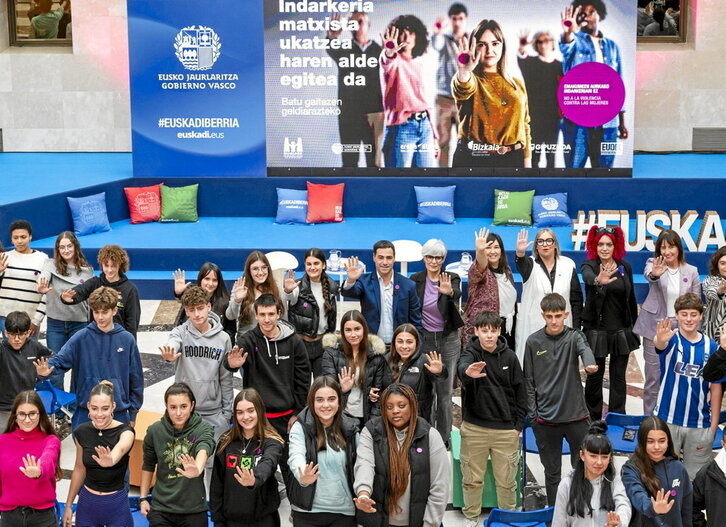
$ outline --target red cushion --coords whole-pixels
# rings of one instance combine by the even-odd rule
[[[340,222],[344,221],[343,214],[343,196],[345,184],[343,183],[333,185],[316,184],[307,182],[308,200],[307,223]]]
[[[147,187],[125,187],[124,189],[127,199],[129,208],[131,223],[133,224],[159,221],[161,214],[161,207],[160,188],[161,183],[156,185]]]

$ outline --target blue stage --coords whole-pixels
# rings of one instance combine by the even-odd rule
[[[324,250],[339,249],[346,255],[357,254],[371,266],[371,245],[379,238],[425,240],[434,237],[443,239],[449,249],[448,261],[457,261],[462,251],[473,253],[473,231],[490,224],[493,210],[493,189],[522,190],[536,189],[537,193],[569,192],[569,215],[574,218],[578,210],[626,210],[634,215],[637,210],[696,210],[700,215],[709,210],[724,213],[722,193],[715,191],[726,166],[726,156],[692,154],[636,155],[633,178],[425,178],[355,178],[317,177],[309,180],[324,183],[345,182],[344,214],[346,221],[340,224],[300,225],[275,225],[276,187],[305,189],[305,178],[206,178],[199,181],[181,178],[164,179],[170,187],[199,182],[199,222],[182,224],[155,223],[130,225],[123,187],[156,184],[158,179],[132,178],[131,154],[36,154],[0,154],[0,214],[4,225],[17,218],[29,219],[34,227],[34,247],[51,253],[56,233],[73,228],[66,197],[104,192],[113,231],[80,238],[87,257],[94,263],[99,248],[114,242],[126,248],[131,258],[131,278],[137,282],[143,298],[170,298],[171,270],[181,267],[194,275],[204,260],[219,263],[229,281],[239,277],[246,255],[252,250],[288,250],[301,259],[306,249],[316,245]],[[457,222],[453,225],[422,225],[415,223],[416,207],[413,185],[457,185],[455,208]],[[575,251],[570,240],[571,227],[554,229],[565,253],[579,263],[586,257],[583,251]],[[495,232],[500,233],[511,259],[519,227],[494,227]],[[687,259],[705,273],[709,253],[690,252]],[[637,274],[651,252],[639,251],[627,255]],[[648,287],[639,278],[638,295],[642,300]],[[421,262],[410,264],[409,271],[421,269]],[[690,228],[695,238],[699,228],[698,221]],[[2,241],[7,246],[9,234],[2,232]]]

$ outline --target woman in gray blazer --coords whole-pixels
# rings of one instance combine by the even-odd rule
[[[660,384],[660,362],[653,343],[657,322],[665,318],[671,318],[672,329],[676,327],[674,304],[676,298],[687,293],[693,293],[701,297],[699,272],[696,267],[685,263],[685,255],[680,236],[672,229],[664,229],[656,240],[654,257],[648,259],[645,266],[644,275],[649,284],[649,292],[642,306],[633,331],[643,337],[643,343],[645,370],[645,380],[643,398],[644,415],[652,415],[657,398]]]

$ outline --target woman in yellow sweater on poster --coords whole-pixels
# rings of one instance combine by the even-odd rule
[[[456,47],[458,55],[458,72],[452,79],[452,93],[459,111],[460,121],[457,146],[453,160],[453,167],[531,167],[531,141],[527,95],[523,81],[512,77],[507,73],[506,44],[502,31],[497,21],[484,19],[480,22],[469,39],[462,39]]]

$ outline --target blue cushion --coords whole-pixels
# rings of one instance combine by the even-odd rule
[[[438,223],[453,224],[455,220],[453,204],[456,185],[442,187],[432,187],[414,186],[418,208],[417,222],[423,224]]]
[[[285,224],[307,224],[308,202],[308,194],[307,190],[297,190],[293,189],[277,188],[277,201],[278,205],[277,210],[276,223]]]
[[[569,216],[567,206],[567,193],[556,193],[547,195],[535,195],[533,201],[533,213],[534,227],[540,228],[547,227],[568,226],[572,226],[572,221]]]
[[[70,207],[74,225],[74,235],[81,236],[97,232],[105,232],[111,230],[108,219],[105,198],[105,191],[101,193],[84,197],[76,198],[68,197],[67,199]]]

